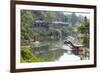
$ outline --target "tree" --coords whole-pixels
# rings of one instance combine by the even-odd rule
[[[30,24],[32,24],[34,19],[35,19],[35,17],[32,13],[32,11],[26,10],[21,10],[21,23],[24,24],[24,23],[32,25]]]
[[[52,21],[52,12],[44,11],[43,16],[44,16],[44,20],[47,24],[47,30],[49,30],[50,25]]]
[[[27,10],[21,10],[21,37],[22,41],[26,40],[30,41],[31,37],[32,39],[33,34],[33,30],[32,26],[33,22],[34,21],[36,17],[35,16],[32,12],[33,11]],[[22,44],[23,44],[23,43],[22,42]]]
[[[78,27],[78,31],[81,33],[88,33],[89,35],[89,21],[86,16],[85,16],[80,26]]]
[[[89,47],[89,18],[88,20],[86,16],[85,16],[81,24],[78,28],[78,32],[81,32],[79,33],[84,34],[83,39],[83,43],[85,47]]]

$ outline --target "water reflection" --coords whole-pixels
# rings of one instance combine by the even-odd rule
[[[77,56],[73,54],[64,53],[57,61],[76,61],[80,60],[80,57]]]
[[[46,61],[71,61],[80,60],[80,57],[75,55],[75,54],[72,53],[72,50],[68,45],[62,44],[62,47],[61,45],[59,46],[56,45],[60,45],[56,43],[56,44],[49,45],[51,44],[47,45],[48,44],[37,47],[33,47],[32,50],[32,51],[37,57],[42,59]],[[55,46],[54,47],[54,45],[55,45]]]

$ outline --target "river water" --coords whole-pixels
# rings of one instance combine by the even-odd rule
[[[38,50],[36,51],[33,50],[34,53],[37,55],[37,57],[44,59],[45,61],[77,61],[77,60],[80,60],[80,57],[72,53],[72,49],[67,45],[64,44],[62,46],[60,45],[60,47],[57,47],[56,48],[54,47],[52,50],[51,49],[47,49],[47,48],[50,48],[48,47],[49,45],[46,46],[42,46],[40,49],[42,48],[42,50],[39,51],[39,47]],[[45,50],[46,49],[46,50]]]
[[[62,48],[63,49],[67,50],[67,52],[66,52],[61,56],[60,57],[57,61],[73,61],[80,60],[80,57],[75,55],[72,53],[72,49],[67,45],[63,45]]]
[[[76,61],[80,60],[80,57],[77,56],[73,54],[64,53],[57,61]]]

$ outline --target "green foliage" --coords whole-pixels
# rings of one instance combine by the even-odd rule
[[[28,10],[21,10],[21,23],[24,24],[24,23],[29,24],[31,25],[35,19],[35,17],[32,13],[32,11]]]
[[[89,19],[88,21],[87,17],[84,17],[84,18],[81,24],[78,28],[78,32],[83,33],[89,33]]]
[[[81,24],[77,29],[78,29],[78,33],[79,32],[82,34],[84,34],[83,39],[83,43],[85,47],[89,47],[89,21],[86,16],[85,18],[84,16],[84,18]]]
[[[47,22],[51,22],[52,20],[52,16],[53,18],[52,12],[44,11],[43,17],[44,15],[44,20]]]
[[[22,63],[27,62],[42,62],[43,60],[39,58],[38,58],[32,53],[30,49],[26,48],[22,48],[24,49],[21,49],[21,61]]]
[[[32,62],[37,62],[52,61],[56,60],[60,57],[59,56],[63,55],[63,51],[60,50],[56,51],[58,50],[53,50],[53,49],[56,44],[54,43],[58,43],[59,39],[60,39],[64,40],[63,39],[68,36],[74,36],[71,34],[77,33],[77,31],[76,31],[77,29],[79,34],[80,33],[85,34],[86,37],[83,38],[83,44],[86,46],[88,46],[89,42],[88,43],[89,39],[89,35],[86,35],[89,34],[89,20],[85,17],[84,16],[84,20],[79,22],[79,23],[82,22],[80,26],[76,29],[77,25],[75,26],[73,25],[77,23],[78,24],[77,22],[78,18],[78,16],[76,16],[76,13],[68,14],[64,14],[64,12],[56,11],[43,11],[33,10],[35,11],[31,10],[21,10],[21,46],[28,46],[33,48],[34,51],[35,49],[33,47],[34,41],[39,41],[41,46],[47,44],[51,45],[46,47],[41,47],[43,53],[42,54],[40,49],[40,52],[38,49],[36,52],[32,52],[29,48],[25,48],[25,47],[21,49],[21,63]],[[67,26],[58,23],[61,28],[57,27],[55,27],[55,25],[57,26],[57,24],[51,22],[61,22],[68,23],[66,22],[71,23]],[[38,21],[39,19],[40,23],[39,25],[39,23],[35,24],[33,23],[37,20]]]
[[[22,41],[26,40],[30,41],[30,40],[33,36],[33,30],[32,25],[33,23],[36,18],[35,15],[31,12],[33,11],[27,10],[21,10],[21,37]],[[25,43],[25,42],[24,41],[24,43]],[[22,44],[23,46],[23,43]]]
[[[27,40],[31,38],[33,33],[33,32],[30,25],[28,24],[22,24],[21,31],[22,39],[26,39]]]
[[[83,41],[84,46],[89,48],[89,36],[85,35],[87,36],[84,36]]]

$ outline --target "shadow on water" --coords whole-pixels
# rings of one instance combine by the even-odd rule
[[[67,49],[63,49],[63,47],[62,47],[64,44],[62,44],[62,42],[59,43],[53,43],[53,45],[48,44],[48,45],[43,45],[38,47],[34,47],[31,49],[32,51],[39,58],[43,59],[44,61],[63,61],[65,60],[67,61],[72,59],[72,60],[80,60],[80,57],[77,56],[78,58],[77,59],[75,55],[71,52],[71,49],[70,52]],[[72,58],[69,58],[69,57],[72,57]],[[75,59],[72,59],[72,58],[75,58]],[[68,46],[66,45],[66,47]],[[63,45],[61,46],[61,45]]]
[[[34,54],[39,58],[41,58],[46,61],[57,61],[55,60],[59,59],[59,57],[60,57],[66,52],[68,51],[55,47],[54,47],[50,45],[45,45],[38,47],[33,47],[35,48],[31,49]]]

